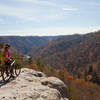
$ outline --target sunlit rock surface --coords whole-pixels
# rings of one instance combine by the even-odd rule
[[[35,71],[31,69],[24,68],[19,76],[13,80],[12,80],[9,82],[5,84],[1,82],[0,85],[0,100],[68,100],[67,97],[67,88],[66,86],[62,81],[55,77],[46,77],[46,75],[44,73]]]

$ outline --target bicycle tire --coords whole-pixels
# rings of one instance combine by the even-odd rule
[[[1,72],[2,79],[4,82],[8,82],[9,81],[11,77],[10,68],[8,70],[9,75],[7,75],[6,70],[4,67]]]
[[[16,76],[20,76],[19,75],[21,72],[21,66],[18,64],[17,64],[14,66],[15,68],[14,67],[15,71],[14,71]]]

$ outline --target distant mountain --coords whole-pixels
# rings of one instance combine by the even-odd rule
[[[32,54],[34,58],[41,57],[45,63],[46,64],[50,64],[50,65],[55,67],[57,68],[61,67],[65,67],[69,69],[70,71],[79,70],[77,69],[83,67],[85,68],[89,66],[91,64],[99,67],[100,65],[100,52],[99,54],[100,50],[100,31],[96,32],[94,32],[90,34],[82,35],[74,35],[66,36],[59,38],[55,39],[51,41],[47,44],[34,49],[33,52],[31,50],[31,54]]]
[[[55,50],[56,46],[55,44],[61,41],[62,41],[65,37],[66,41],[76,38],[81,36],[79,35],[67,35],[65,36],[59,36],[47,42],[47,44],[41,45],[36,48],[32,49],[30,53],[29,51],[29,54],[33,54],[34,56],[34,57],[38,57],[40,54],[44,56],[46,56],[46,52],[47,52],[53,48],[54,48]],[[55,52],[49,51],[53,53]],[[43,54],[40,53],[43,52]],[[63,47],[62,49],[64,49]],[[49,47],[50,47],[50,48],[49,49]],[[61,47],[60,46],[60,48],[61,48]],[[58,48],[57,47],[57,49],[58,49]],[[44,49],[45,49],[45,50],[44,51]],[[34,55],[34,54],[35,54],[36,55]]]
[[[38,57],[39,56],[44,57],[45,56],[46,58],[46,53],[48,55],[49,52],[50,54],[51,55],[58,52],[59,50],[59,49],[66,50],[64,49],[69,48],[67,47],[72,45],[68,44],[66,45],[65,43],[77,38],[81,36],[79,35],[66,35],[68,36],[63,36],[52,40],[47,43],[48,44],[38,46],[37,48],[32,49],[32,51],[28,54],[32,54],[33,52],[34,57]],[[64,46],[65,45],[63,48],[62,44],[62,42]],[[56,48],[56,52],[55,50]],[[63,41],[64,41],[64,42],[63,43]],[[67,48],[64,48],[65,47]],[[61,51],[62,50],[60,50],[60,51]],[[34,56],[34,54],[35,54],[35,55]],[[48,57],[49,56],[47,56],[47,57]]]
[[[0,42],[9,43],[11,44],[11,46],[21,53],[26,54],[32,50],[33,49],[41,45],[47,44],[48,42],[49,41],[55,38],[58,38],[55,36],[46,36],[42,37],[36,36],[0,36]]]

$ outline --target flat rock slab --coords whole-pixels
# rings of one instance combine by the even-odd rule
[[[23,68],[21,73],[16,79],[12,80],[6,84],[2,85],[0,88],[0,100],[69,100],[65,97],[67,97],[67,88],[66,86],[62,81],[55,77],[46,77],[46,75],[44,73],[35,71],[31,69]]]

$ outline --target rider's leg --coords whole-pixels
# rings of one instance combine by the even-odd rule
[[[11,68],[10,73],[13,74],[13,68]]]
[[[6,71],[7,76],[9,76],[9,74],[8,70],[10,66],[10,64],[8,60],[6,63],[5,61]]]
[[[8,67],[10,66],[6,64],[6,72],[7,76],[9,76]]]

